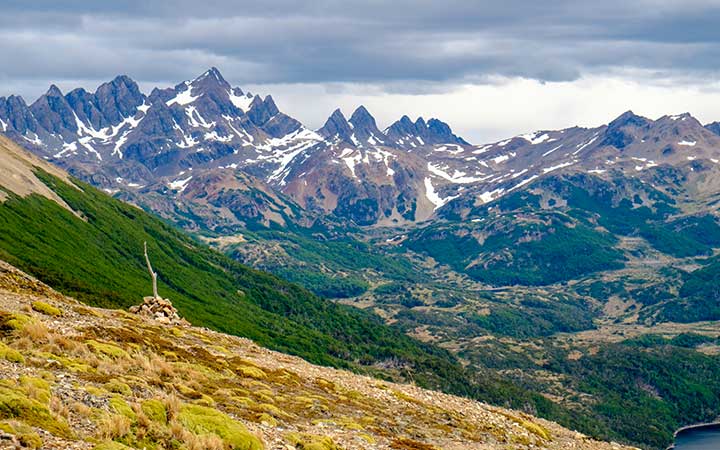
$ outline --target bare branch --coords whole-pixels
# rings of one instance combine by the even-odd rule
[[[148,270],[152,278],[153,288],[153,297],[156,299],[160,298],[158,294],[157,285],[157,273],[153,271],[148,255],[147,248],[147,242],[144,242],[144,254],[146,261]]]

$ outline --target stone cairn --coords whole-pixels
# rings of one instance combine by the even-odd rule
[[[186,325],[188,324],[186,320],[180,317],[177,311],[169,300],[158,297],[146,296],[142,304],[133,306],[129,310],[130,312],[151,318],[162,323],[180,325]]]
[[[164,299],[158,295],[157,284],[157,274],[152,268],[148,255],[146,242],[144,245],[144,253],[148,270],[152,278],[153,292],[153,296],[145,296],[142,304],[133,306],[129,310],[130,312],[148,317],[165,324],[181,325],[186,326],[190,324],[185,319],[181,318],[169,299]]]

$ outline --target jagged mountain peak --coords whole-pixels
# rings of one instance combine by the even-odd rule
[[[233,87],[231,91],[232,94],[239,97],[255,97],[249,92],[245,93],[240,87]]]
[[[720,122],[716,121],[705,125],[705,128],[717,135],[720,136]]]
[[[261,126],[269,121],[273,117],[279,113],[279,111],[272,97],[268,94],[264,99],[257,95],[253,99],[247,112],[252,122],[258,126]]]
[[[7,97],[6,101],[8,104],[23,105],[27,105],[27,103],[23,97],[19,95],[11,95]]]
[[[0,128],[3,132],[14,131],[20,134],[24,134],[28,131],[36,132],[37,128],[37,123],[23,97],[15,95],[11,95],[6,98],[0,98]]]
[[[432,136],[437,143],[451,143],[463,145],[470,145],[466,140],[461,137],[454,134],[451,128],[447,123],[435,118],[428,119],[427,125],[430,136]]]
[[[213,91],[217,90],[225,92],[229,92],[233,89],[228,82],[227,82],[217,68],[213,67],[201,75],[189,82],[188,86],[192,86],[194,95],[196,91],[203,92]]]
[[[336,120],[347,121],[347,120],[340,108],[336,108],[330,116],[328,120]]]
[[[76,134],[77,127],[73,110],[58,87],[55,84],[51,85],[46,94],[37,99],[29,108],[36,121],[46,130],[52,134],[59,134],[65,137]]]
[[[108,95],[115,95],[119,94],[126,95],[130,95],[134,97],[139,97],[143,96],[137,83],[133,79],[126,75],[120,75],[109,81],[102,84],[96,89],[94,94],[98,97],[102,97]]]
[[[628,110],[616,118],[608,124],[608,128],[612,129],[621,127],[626,126],[633,126],[640,127],[649,126],[652,122],[652,120],[642,116],[636,114],[632,111]]]
[[[127,75],[121,75],[99,86],[95,92],[93,102],[106,121],[102,125],[116,124],[128,117],[134,116],[139,106],[145,103],[147,97],[141,92],[137,83]]]
[[[385,131],[388,136],[395,135],[399,137],[406,135],[410,135],[416,132],[415,124],[408,115],[403,115],[401,118],[389,126]]]
[[[50,97],[62,97],[63,95],[62,91],[54,84],[52,84],[49,88],[45,95],[45,96]]]
[[[212,66],[199,77],[197,78],[213,77],[218,80],[221,81],[225,81],[222,75],[217,67],[213,66]]]
[[[272,96],[267,94],[263,101],[263,105],[267,110],[270,115],[273,116],[279,113],[279,110]]]
[[[368,145],[372,146],[385,144],[386,137],[383,132],[378,129],[375,119],[362,104],[353,113],[349,121],[353,129],[353,133],[350,137],[353,142],[356,146],[361,146]]]
[[[663,116],[654,123],[663,124],[682,125],[686,126],[695,127],[702,127],[701,122],[689,113],[685,111],[685,113]]]
[[[605,132],[605,137],[602,142],[602,145],[612,146],[618,149],[624,149],[639,138],[638,134],[643,130],[650,128],[654,124],[652,120],[636,114],[629,110],[619,116],[609,123]]]
[[[70,97],[74,98],[87,96],[92,94],[85,89],[81,87],[72,90],[65,95],[66,97]]]
[[[123,75],[119,75],[114,78],[110,81],[102,84],[98,89],[99,89],[106,85],[115,86],[122,86],[133,87],[138,85],[132,78],[127,75]]]
[[[451,133],[451,129],[449,125],[441,120],[434,118],[428,119],[427,125],[429,129],[439,132],[447,133]]]
[[[365,124],[371,124],[375,127],[375,119],[363,105],[359,105],[353,113],[348,121],[356,127]]]
[[[376,128],[376,123],[374,118],[365,107],[361,105],[355,110],[348,121],[352,125],[354,129],[371,127],[372,128]]]
[[[261,96],[259,95],[255,95],[250,103],[250,108],[255,108],[262,107],[263,104],[263,100]]]
[[[420,116],[413,122],[407,115],[403,115],[401,118],[386,129],[386,134],[391,142],[403,146],[408,144],[413,145],[448,144],[469,145],[465,140],[453,134],[451,128],[446,123],[435,118],[431,118],[426,122],[424,118]]]
[[[338,107],[330,116],[325,123],[323,127],[318,130],[318,134],[326,138],[332,138],[336,137],[349,142],[352,134],[352,127],[340,109]]]

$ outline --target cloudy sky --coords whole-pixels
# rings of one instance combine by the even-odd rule
[[[3,0],[0,21],[0,95],[22,94],[30,103],[53,83],[65,90],[79,86],[91,89],[121,73],[132,76],[147,92],[154,86],[167,86],[197,76],[211,66],[217,66],[229,82],[252,92],[272,94],[280,108],[312,127],[319,127],[338,105],[348,116],[359,103],[367,106],[383,128],[403,114],[441,118],[468,139],[479,144],[528,131],[577,125],[597,126],[629,109],[652,118],[688,111],[704,122],[720,119],[720,0],[561,0],[445,1],[266,0],[262,2],[219,0],[129,0],[118,2],[87,0]]]

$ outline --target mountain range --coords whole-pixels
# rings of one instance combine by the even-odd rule
[[[358,108],[348,119],[337,109],[321,129],[313,131],[279,110],[271,96],[259,97],[230,86],[215,67],[194,80],[181,83],[173,88],[155,89],[146,97],[131,78],[122,76],[102,85],[93,93],[77,88],[64,96],[55,85],[29,107],[20,97],[0,98],[0,127],[9,136],[48,160],[68,169],[75,175],[109,191],[145,192],[170,190],[180,197],[188,190],[222,188],[225,184],[287,196],[303,208],[313,212],[333,213],[361,224],[421,220],[427,218],[438,204],[420,149],[442,144],[469,145],[453,134],[448,125],[436,119],[412,121],[406,116],[381,132],[374,119],[364,107]],[[239,196],[216,198],[210,192],[205,201],[219,208],[226,202],[244,202],[243,208],[230,204],[231,210],[244,209],[244,218],[261,217],[266,223],[294,218],[285,201]],[[244,177],[233,177],[233,172],[241,172]]]
[[[45,159],[67,169],[74,175],[112,193],[120,193],[141,203],[162,200],[152,208],[171,214],[190,205],[198,228],[298,223],[307,224],[327,215],[362,226],[373,225],[398,226],[419,223],[453,212],[465,217],[476,206],[488,203],[552,173],[587,172],[603,178],[614,172],[643,177],[643,170],[665,164],[680,168],[699,166],[711,171],[717,160],[714,150],[720,146],[720,126],[716,123],[703,126],[688,114],[663,117],[655,121],[627,112],[605,126],[535,132],[484,145],[472,145],[453,133],[448,125],[437,119],[411,121],[406,115],[382,131],[366,108],[360,105],[347,120],[340,110],[334,111],[321,129],[311,130],[278,109],[272,97],[253,95],[230,85],[214,67],[195,79],[143,95],[135,81],[123,75],[97,88],[94,94],[80,88],[64,94],[55,86],[29,106],[19,97],[0,98],[0,130]]]

